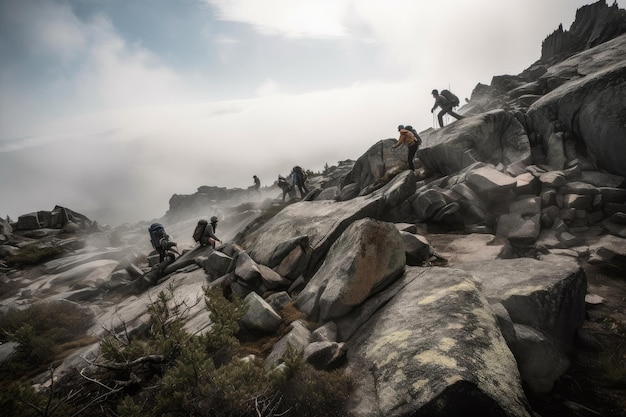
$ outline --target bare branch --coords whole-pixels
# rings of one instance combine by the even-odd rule
[[[91,363],[94,365],[105,369],[118,370],[125,370],[144,363],[152,363],[159,364],[165,361],[165,355],[149,355],[141,357],[129,362],[121,363]]]

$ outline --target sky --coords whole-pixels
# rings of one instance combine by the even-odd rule
[[[438,2],[407,0],[63,0],[0,0],[0,216],[15,220],[21,215],[62,205],[103,224],[116,225],[164,216],[172,194],[193,194],[202,185],[247,188],[257,174],[263,185],[269,185],[296,165],[316,171],[345,159],[358,159],[374,142],[397,136],[397,124],[411,124],[419,131],[433,126],[431,89],[449,88],[464,100],[478,83],[490,84],[493,75],[518,74],[540,58],[542,40],[561,25],[568,30],[578,8],[593,1],[563,0],[447,0]]]

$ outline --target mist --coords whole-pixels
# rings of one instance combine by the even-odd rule
[[[247,189],[256,174],[266,186],[298,165],[316,172],[345,159],[356,159],[378,140],[396,137],[398,124],[411,124],[419,131],[434,126],[431,89],[451,88],[463,101],[478,83],[489,84],[493,75],[520,73],[540,57],[541,41],[562,23],[566,29],[583,1],[561,0],[547,3],[535,0],[517,4],[487,0],[475,2],[452,1],[441,5],[395,0],[381,8],[379,2],[359,1],[318,2],[312,12],[302,15],[301,8],[312,8],[308,1],[276,1],[272,13],[252,1],[158,1],[147,3],[106,2],[4,0],[0,5],[0,149],[0,215],[16,219],[19,215],[62,205],[107,225],[159,218],[167,211],[172,194],[192,194],[202,185]]]

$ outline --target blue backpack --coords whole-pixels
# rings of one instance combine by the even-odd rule
[[[150,236],[150,240],[152,245],[155,250],[159,250],[159,243],[162,238],[166,237],[165,229],[163,225],[159,223],[153,223],[148,229]]]

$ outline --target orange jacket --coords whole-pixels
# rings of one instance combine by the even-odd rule
[[[401,129],[400,132],[400,136],[396,144],[391,147],[395,148],[403,144],[405,144],[407,147],[417,142],[417,140],[414,135],[411,131],[405,129]]]

